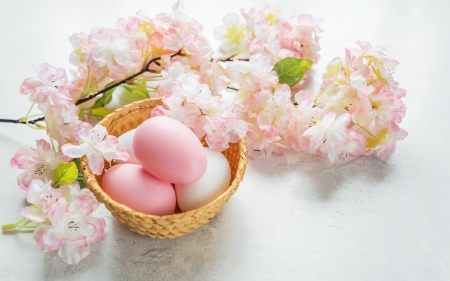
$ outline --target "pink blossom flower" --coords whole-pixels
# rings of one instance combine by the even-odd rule
[[[245,139],[248,151],[249,156],[256,159],[265,158],[269,158],[274,150],[281,155],[284,155],[281,149],[283,145],[277,143],[281,138],[276,130],[272,127],[267,125],[261,126],[259,128],[252,124],[248,124],[248,128],[247,134]]]
[[[69,161],[71,157],[64,156],[61,152],[55,153],[51,148],[50,144],[44,140],[36,140],[36,148],[31,147],[31,151],[24,149],[19,150],[10,161],[10,164],[12,168],[24,169],[24,172],[20,174],[17,180],[18,183],[21,188],[27,190],[33,179],[38,179],[42,181],[51,180],[53,177],[53,173],[59,163]]]
[[[335,160],[337,156],[338,161],[342,161],[345,162],[355,158],[366,154],[366,138],[361,134],[350,129],[346,129],[346,134],[349,140],[343,145],[339,146],[334,150],[335,154]]]
[[[281,59],[289,57],[302,58],[317,62],[319,58],[318,53],[320,49],[318,33],[322,31],[318,25],[324,20],[320,19],[315,19],[310,15],[301,15],[290,20],[285,19],[282,13],[282,9],[278,6],[272,7],[266,4],[258,11],[253,8],[248,12],[241,9],[241,12],[246,22],[241,24],[239,17],[235,14],[228,14],[223,18],[224,26],[215,29],[215,38],[221,42],[220,50],[227,55],[233,54],[237,57],[243,57],[247,58],[252,55],[261,54],[269,56],[273,65]]]
[[[358,72],[360,71],[354,71],[356,72],[352,72],[349,78],[349,82],[348,82],[351,87],[356,90],[356,92],[361,99],[365,98],[375,90],[373,86],[372,85],[368,86],[367,84],[367,80]]]
[[[262,9],[256,12],[255,17],[256,21],[259,22],[263,22],[267,24],[275,25],[279,23],[281,21],[285,21],[285,19],[283,15],[283,11],[281,7],[279,6],[269,7],[271,6],[266,3],[265,3]]]
[[[371,72],[370,66],[366,64],[363,57],[355,54],[354,50],[351,50],[346,48],[345,53],[345,64],[349,66],[350,69],[354,71],[358,71],[364,78],[368,78],[368,77]]]
[[[94,208],[88,204],[76,204],[75,201],[68,207],[66,205],[58,204],[48,217],[51,224],[42,224],[38,226],[34,233],[34,237],[37,242],[39,249],[46,251],[51,251],[58,250],[58,254],[64,262],[71,264],[75,264],[88,255],[90,251],[90,247],[88,242],[93,242],[99,240],[104,234],[105,223],[104,219],[90,216],[91,212]]]
[[[195,103],[200,109],[205,110],[207,109],[209,101],[212,97],[211,92],[208,85],[199,83],[199,76],[193,73],[188,73],[180,76],[177,80],[173,82],[171,87],[172,91],[172,94],[186,101],[191,103]]]
[[[151,23],[152,21],[145,13],[143,10],[138,10],[134,16],[131,16],[126,19],[124,18],[119,18],[116,23],[116,27],[120,30],[124,32],[129,35],[132,35],[137,33],[139,28],[143,22],[147,22]]]
[[[204,128],[208,122],[207,117],[206,115],[203,115],[199,116],[199,121],[196,127],[192,128],[191,128],[196,136],[200,139],[203,139],[201,138],[205,137],[206,133]]]
[[[168,97],[172,95],[172,88],[171,88],[174,81],[176,81],[185,74],[192,73],[192,71],[188,65],[183,65],[179,62],[177,61],[168,66],[167,68],[161,71],[161,74],[164,79],[159,83],[158,88],[158,92],[161,97],[164,96]]]
[[[251,57],[248,63],[236,62],[231,63],[227,66],[226,73],[227,77],[231,79],[234,82],[239,82],[240,88],[239,94],[240,98],[245,98],[246,95],[255,93],[259,90],[275,88],[278,82],[278,76],[276,72],[272,71],[273,67],[270,57],[258,54]]]
[[[202,26],[197,21],[193,19],[189,19],[184,13],[184,5],[179,1],[172,6],[173,14],[164,13],[156,15],[156,20],[155,22],[156,28],[163,36],[163,43],[164,47],[168,50],[177,51],[188,45],[190,41],[202,32]]]
[[[50,180],[45,182],[45,183],[37,179],[31,180],[31,182],[26,194],[27,202],[34,205],[27,207],[21,209],[21,214],[28,219],[35,222],[42,222],[46,220],[49,216],[50,212],[55,208],[57,204],[66,204],[64,197],[64,192],[59,189],[53,189],[51,185],[52,181]]]
[[[320,49],[319,38],[318,33],[323,32],[319,25],[324,19],[314,19],[311,15],[305,14],[292,19],[291,21],[284,23],[280,26],[280,35],[281,49],[279,55],[280,59],[288,57],[293,57],[310,60],[317,63],[320,57],[319,53]]]
[[[402,101],[398,101],[392,92],[387,91],[376,95],[372,96],[372,107],[377,110],[377,116],[381,122],[387,123],[393,121],[397,123],[400,123],[405,115],[406,111],[406,107]]]
[[[347,113],[353,114],[360,107],[366,103],[370,103],[370,99],[368,98],[361,99],[352,88],[343,86],[338,89],[336,94],[330,97],[328,97],[328,101],[321,106],[327,111],[334,111],[337,115],[341,115]]]
[[[72,182],[74,183],[66,184],[61,184],[58,189],[62,190],[64,193],[64,197],[66,201],[68,204],[79,195],[81,189],[79,183],[76,181]],[[84,189],[82,190],[86,190],[88,189]]]
[[[253,29],[254,25],[255,25],[257,20],[255,15],[256,11],[255,7],[252,7],[248,12],[242,8],[241,7],[240,11],[247,24],[250,29]]]
[[[299,127],[298,131],[302,133],[307,129],[313,126],[317,125],[317,120],[321,120],[327,112],[324,108],[317,106],[314,101],[316,94],[312,91],[307,90],[305,91],[299,91],[294,97],[295,101],[298,103],[297,107],[297,111],[293,111],[291,114],[297,122]]]
[[[272,97],[267,101],[266,106],[264,110],[260,112],[257,118],[257,123],[259,126],[264,125],[274,126],[273,127],[280,132],[287,129],[289,125],[290,121],[290,114],[289,114],[293,107],[293,104],[290,98],[291,96],[291,92],[290,87],[286,84],[284,84],[278,87],[277,87]]]
[[[73,140],[73,134],[77,127],[81,122],[78,117],[79,109],[76,105],[72,103],[51,105],[50,103],[43,103],[39,105],[39,109],[44,113],[45,117],[45,122],[47,126],[47,131],[48,135],[57,141],[60,145],[65,144],[69,140]]]
[[[246,46],[247,46],[250,35],[245,24],[242,24],[238,15],[234,13],[231,13],[224,16],[223,20],[224,26],[219,27],[214,29],[214,35],[215,39],[221,41],[220,50],[226,55],[245,50]]]
[[[87,42],[91,48],[90,52],[90,56],[88,60],[88,64],[94,67],[98,67],[100,68],[106,66],[110,72],[110,77],[114,79],[121,79],[125,73],[132,69],[140,68],[140,64],[142,60],[139,50],[136,44],[132,39],[127,37],[120,31],[116,29],[100,29],[89,35]]]
[[[361,126],[363,126],[370,131],[374,133],[386,128],[390,122],[400,123],[406,112],[406,107],[402,101],[396,99],[393,93],[389,92],[385,92],[371,96],[371,101],[367,102],[355,110],[352,115],[353,122]]]
[[[315,150],[319,150],[324,153],[328,154],[329,159],[333,162],[336,148],[341,145],[347,142],[348,138],[347,134],[346,127],[351,121],[351,115],[347,113],[340,116],[336,119],[336,113],[332,112],[328,112],[317,124],[318,125],[313,126],[305,131],[302,136],[309,137],[310,143],[310,147]]]
[[[49,98],[55,104],[67,103],[67,102],[73,100],[69,96],[62,93],[58,91],[58,87],[64,86],[67,82],[66,71],[62,68],[56,68],[46,63],[42,63],[39,67],[35,66],[34,67],[38,77],[31,77],[26,79],[22,84],[20,88],[20,93],[25,94],[30,94],[29,100],[36,103],[42,103],[46,102]]]
[[[257,117],[260,112],[264,109],[268,101],[273,98],[273,93],[269,90],[262,90],[250,95],[246,95],[244,99],[243,99],[241,103],[242,107],[239,111],[243,113],[242,115],[246,115],[249,118]]]
[[[138,47],[142,57],[146,63],[152,58],[171,53],[171,51],[165,50],[163,42],[165,31],[158,27],[157,21],[148,17],[141,9],[133,16],[126,19],[122,18],[117,21],[116,25],[118,29],[126,34]]]
[[[398,140],[402,140],[408,135],[406,131],[402,129],[394,122],[390,122],[387,128],[382,130],[377,133],[375,139],[371,136],[367,138],[367,148],[374,152],[374,154],[381,158],[385,162],[389,156],[394,152],[396,147],[396,143]]]
[[[205,114],[211,118],[224,117],[228,117],[229,115],[234,113],[234,106],[235,104],[233,100],[226,100],[222,98],[219,96],[215,96],[210,98],[209,103],[206,110],[205,109]]]
[[[165,106],[159,106],[155,107],[152,111],[152,116],[158,116],[163,115],[172,118],[181,122],[190,128],[194,128],[198,125],[199,121],[199,117],[202,113],[197,105],[190,103],[184,103],[184,100],[177,96],[172,96],[167,98],[163,98],[163,103],[164,101]]]
[[[301,125],[300,127],[299,122],[292,121],[290,124],[279,143],[283,144],[284,147],[288,149],[296,150],[297,151],[301,150],[305,150],[307,149],[309,145],[309,141],[307,138],[303,138],[302,135],[305,130],[307,130],[303,127]]]
[[[89,57],[89,54],[92,48],[87,42],[88,36],[88,34],[84,33],[76,33],[69,37],[69,40],[74,50],[70,55],[69,59],[72,64],[81,68],[84,68],[85,64]]]
[[[79,130],[75,133],[75,137],[79,144],[80,145],[68,144],[63,145],[61,149],[64,155],[74,158],[79,158],[85,155],[87,156],[89,166],[93,173],[98,175],[103,172],[104,164],[104,160],[111,161],[112,159],[127,160],[129,156],[127,152],[117,149],[118,141],[116,137],[108,134],[107,129],[99,124],[93,127],[88,123],[83,123]]]
[[[214,61],[216,62],[211,62],[202,64],[199,71],[201,75],[200,82],[208,85],[211,91],[211,94],[215,96],[219,95],[221,91],[225,90],[227,87],[227,79],[224,68],[220,65],[218,61]]]
[[[79,184],[76,180],[73,183],[60,185],[58,189],[64,191],[64,198],[68,205],[72,206],[72,208],[84,209],[85,216],[91,214],[97,208],[99,204],[97,200],[91,191],[85,188],[81,189]]]
[[[253,40],[249,44],[248,48],[251,54],[260,54],[268,56],[271,58],[271,62],[274,64],[279,60],[278,53],[280,52],[281,46],[279,38],[279,30],[277,26],[273,26],[264,24],[255,25],[253,32],[255,36]]]
[[[189,60],[189,65],[194,68],[200,68],[204,64],[211,61],[213,53],[213,50],[208,41],[206,37],[199,35],[190,40],[184,47],[186,53]]]
[[[208,123],[204,127],[205,132],[207,133],[205,140],[211,150],[218,151],[222,151],[228,148],[230,142],[235,143],[245,136],[247,130],[247,126],[246,122],[240,119],[238,114],[231,114],[226,117],[222,117],[214,118],[206,117]]]
[[[360,50],[356,49],[351,50],[351,52],[357,56],[360,56],[371,61],[375,61],[379,62],[386,67],[391,70],[395,70],[395,66],[399,63],[397,61],[387,57],[385,53],[386,53],[387,49],[386,47],[380,46],[373,47],[370,43],[371,42],[360,41],[355,42],[357,43],[360,48]]]

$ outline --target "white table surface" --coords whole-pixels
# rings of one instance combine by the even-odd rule
[[[407,91],[407,115],[401,125],[410,134],[404,141],[400,141],[394,154],[385,162],[373,157],[362,158],[345,165],[332,165],[325,160],[289,152],[285,158],[275,157],[268,160],[249,160],[244,180],[237,192],[212,221],[198,230],[175,239],[158,240],[135,234],[117,222],[102,205],[98,211],[107,223],[106,234],[102,240],[91,245],[92,253],[79,264],[72,266],[64,264],[55,253],[40,253],[31,234],[0,234],[0,280],[396,280],[450,280],[450,172],[449,168],[450,104],[449,76],[450,70],[450,2],[444,0],[418,1],[405,0],[351,1],[308,1],[275,1],[284,8],[286,15],[310,13],[317,18],[326,18],[323,24],[321,60],[313,69],[313,79],[308,88],[318,89],[325,66],[335,56],[344,56],[345,47],[355,47],[356,40],[368,40],[374,44],[389,45],[389,55],[401,62],[394,76]],[[59,67],[71,68],[68,59],[71,49],[68,38],[73,33],[101,26],[113,26],[119,17],[132,15],[141,8],[151,15],[169,11],[173,1],[99,1],[1,0],[0,5],[0,98],[0,118],[15,118],[25,115],[29,105],[27,99],[17,93],[20,82],[33,74],[32,65],[46,62]],[[23,191],[16,185],[16,178],[20,171],[11,169],[8,162],[17,150],[34,145],[34,140],[45,137],[44,133],[29,129],[24,125],[0,124],[0,224],[15,222],[21,218],[19,212],[25,204]],[[213,31],[226,13],[264,4],[259,1],[199,1],[185,1],[187,14],[199,20],[214,46]]]

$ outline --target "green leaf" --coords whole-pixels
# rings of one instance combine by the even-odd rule
[[[147,85],[145,81],[143,81],[132,85],[128,84],[122,84],[121,86],[123,90],[123,91],[119,96],[120,102],[118,103],[123,104],[128,104],[137,101],[149,98],[149,94],[147,89]]]
[[[98,108],[92,108],[91,113],[96,117],[100,119],[103,119],[106,115],[110,114],[113,110],[112,110],[102,107]]]
[[[73,182],[77,179],[78,175],[78,170],[75,163],[73,162],[61,162],[56,168],[54,172],[54,181],[53,186],[57,186],[63,184],[69,184]]]
[[[74,158],[73,161],[76,165],[76,166],[79,171],[81,170],[81,165],[80,167],[81,163],[81,159],[79,158]]]
[[[85,186],[84,184],[83,175],[81,171],[81,159],[79,158],[74,158],[73,161],[75,163],[78,170],[78,175],[76,179],[80,186],[80,188],[84,188]]]
[[[85,187],[83,178],[83,174],[80,172],[78,172],[78,176],[77,179],[76,179],[80,186],[80,188],[84,188]]]
[[[98,99],[97,99],[92,107],[93,108],[98,108],[103,107],[109,103],[110,103],[112,99],[112,95],[115,89],[115,88],[112,89],[102,94],[102,96]],[[104,87],[106,88],[111,84],[114,82],[111,82]]]
[[[311,66],[313,63],[312,61],[294,58],[286,58],[279,61],[274,65],[273,71],[277,72],[279,79],[279,84],[287,84],[291,87],[297,84],[301,80],[303,76]]]

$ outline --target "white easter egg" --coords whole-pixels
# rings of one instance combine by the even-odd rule
[[[213,151],[208,148],[204,148],[207,158],[207,165],[206,170],[202,177],[194,183],[188,184],[175,184],[175,191],[179,208],[184,212],[202,207],[213,201],[224,192],[227,190],[230,185],[231,175],[231,171],[229,163],[226,158],[222,153]]]
[[[121,164],[125,163],[134,164],[140,164],[138,160],[136,159],[135,154],[133,148],[133,140],[136,129],[134,129],[125,133],[118,137],[118,141],[119,143],[117,147],[118,149],[127,151],[128,152],[130,157],[127,161],[117,160],[116,161]]]

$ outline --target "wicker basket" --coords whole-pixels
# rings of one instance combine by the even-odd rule
[[[214,201],[200,208],[186,212],[181,212],[165,216],[159,216],[149,215],[137,212],[126,206],[116,202],[105,193],[100,186],[102,175],[97,176],[92,173],[89,167],[85,155],[81,160],[81,168],[86,187],[91,190],[99,202],[105,204],[115,218],[121,223],[126,225],[133,231],[143,235],[147,235],[153,238],[173,238],[192,231],[211,220],[235,192],[243,178],[245,172],[247,160],[247,153],[243,138],[237,143],[231,143],[229,148],[223,152],[230,164],[231,170],[231,186],[221,195]],[[135,128],[150,117],[150,112],[155,106],[162,105],[161,99],[157,98],[132,103],[114,111],[103,119],[100,124],[106,127],[110,135],[118,136],[130,130]],[[110,163],[105,163],[105,169],[110,167]],[[207,146],[205,142],[203,146]]]

